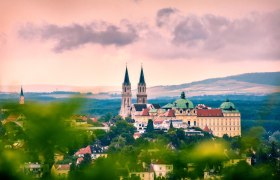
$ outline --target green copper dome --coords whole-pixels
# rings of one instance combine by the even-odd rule
[[[164,106],[160,108],[164,109],[169,109],[173,107],[173,104],[169,103]]]
[[[162,107],[162,109],[169,109],[173,108],[184,109],[193,109],[194,107],[193,103],[188,99],[185,97],[185,93],[183,91],[181,94],[181,98],[177,100],[171,104],[172,103],[169,103]]]
[[[192,102],[185,97],[185,93],[183,91],[181,94],[181,98],[177,100],[173,103],[173,107],[175,108],[186,109],[190,109],[194,108],[194,106]]]
[[[194,106],[192,102],[190,100],[186,99],[180,99],[176,100],[173,104],[174,109],[175,108],[186,109],[190,109],[194,108]]]
[[[236,110],[235,105],[227,99],[227,100],[220,105],[220,108],[224,110]]]

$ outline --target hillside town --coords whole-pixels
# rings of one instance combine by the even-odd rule
[[[48,106],[44,105],[34,105],[30,102],[26,103],[23,88],[20,91],[19,104],[2,106],[1,113],[1,144],[3,144],[3,153],[16,153],[25,158],[18,160],[18,167],[15,167],[15,171],[28,177],[37,178],[51,177],[55,179],[67,178],[74,179],[80,177],[98,179],[139,179],[143,180],[160,179],[192,179],[196,178],[209,179],[225,179],[231,173],[231,169],[245,168],[249,171],[259,168],[265,163],[273,163],[273,173],[271,177],[273,179],[279,176],[279,145],[270,139],[266,140],[261,139],[265,132],[262,128],[254,128],[241,137],[241,115],[233,103],[228,99],[217,108],[213,108],[203,104],[194,105],[183,92],[177,100],[163,106],[148,103],[144,73],[141,66],[136,103],[132,103],[131,86],[128,74],[128,69],[126,68],[124,81],[122,85],[122,97],[119,115],[113,116],[92,117],[87,115],[75,114],[76,100]],[[268,172],[264,171],[257,175],[266,176]],[[39,131],[30,130],[30,127],[39,128]],[[262,153],[262,148],[266,149],[266,154]],[[54,137],[45,134],[53,133]],[[48,151],[43,150],[46,145]],[[111,173],[105,175],[106,170]],[[43,123],[45,119],[49,124]],[[39,139],[42,137],[47,140]],[[65,108],[69,110],[64,112]]]

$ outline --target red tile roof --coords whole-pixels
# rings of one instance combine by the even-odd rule
[[[93,117],[95,118],[89,118],[93,121],[91,122],[97,122],[98,121],[97,118]]]
[[[154,120],[154,124],[162,124],[163,122],[163,120],[156,119],[158,120]]]
[[[135,140],[136,139],[139,138],[141,135],[139,132],[135,132],[133,136]]]
[[[196,109],[208,109],[209,107],[204,104],[198,104],[196,107]]]
[[[175,117],[175,111],[171,109],[168,110],[168,111],[164,113],[164,116],[167,117]]]
[[[144,116],[149,116],[149,110],[150,109],[146,108],[144,110],[143,108],[141,115]]]
[[[203,131],[208,132],[212,132],[212,130],[207,127],[209,126],[206,125],[203,130]]]
[[[70,170],[70,165],[68,164],[56,164],[55,167],[57,170]]]
[[[198,109],[197,112],[197,116],[200,117],[222,117],[223,115],[222,110],[220,109]]]
[[[86,154],[92,154],[91,148],[92,147],[88,146],[87,147],[79,149],[80,150],[76,152],[75,155],[77,156],[81,154],[83,155]]]

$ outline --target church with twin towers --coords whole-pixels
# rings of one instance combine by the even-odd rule
[[[228,99],[219,106],[221,107],[211,107],[204,104],[199,104],[195,106],[193,102],[182,92],[180,98],[163,106],[159,104],[148,104],[147,99],[146,84],[144,76],[143,67],[141,67],[140,76],[137,89],[137,102],[132,104],[132,94],[128,71],[126,66],[124,80],[122,84],[122,101],[119,115],[124,118],[129,117],[135,121],[134,125],[140,133],[144,132],[150,119],[152,120],[156,129],[169,129],[171,121],[174,128],[180,128],[187,129],[191,127],[198,127],[203,130],[216,136],[221,137],[225,134],[231,137],[241,135],[241,114],[233,103]]]
[[[131,110],[132,106],[139,105],[137,106],[142,106],[147,104],[147,100],[146,85],[144,76],[143,67],[141,66],[140,76],[137,88],[137,102],[136,104],[132,104],[132,100],[131,83],[130,83],[128,71],[127,67],[126,66],[124,81],[122,84],[122,100],[121,107],[119,115],[123,117],[123,118],[131,116]]]

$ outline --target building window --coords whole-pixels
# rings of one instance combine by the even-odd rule
[[[196,126],[196,121],[194,121],[194,126]]]
[[[188,126],[190,126],[190,121],[188,121]]]

